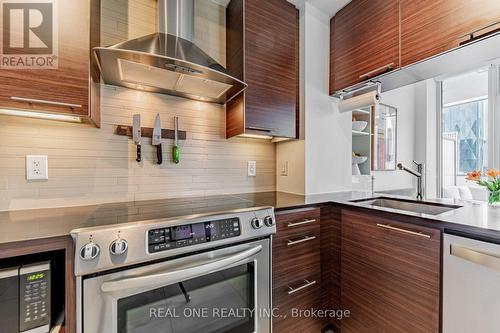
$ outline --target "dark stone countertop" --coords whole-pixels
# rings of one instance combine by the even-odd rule
[[[87,206],[11,211],[0,212],[0,243],[4,243],[68,235],[73,229],[180,216],[203,213],[207,213],[262,206],[273,206],[278,211],[285,209],[299,208],[311,205],[334,203],[354,207],[367,207],[357,203],[349,202],[353,200],[371,198],[371,193],[351,191],[305,196],[281,192],[267,192],[198,197],[142,201],[136,202],[110,203]],[[422,218],[435,222],[437,227],[450,231],[455,231],[500,241],[500,208],[490,207],[484,203],[476,203],[441,200],[434,200],[435,202],[459,205],[463,207],[434,216],[400,211],[387,208],[382,208],[370,206],[368,209]],[[393,195],[382,195],[393,197]]]

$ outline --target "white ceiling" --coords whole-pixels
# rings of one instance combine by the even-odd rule
[[[333,17],[337,11],[344,7],[345,5],[351,1],[352,0],[307,0],[308,2],[316,7],[325,13],[329,15],[329,17]]]

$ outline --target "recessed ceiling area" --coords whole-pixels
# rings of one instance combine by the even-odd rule
[[[287,0],[290,2],[296,5],[297,5],[302,2],[307,2],[321,10],[321,11],[325,13],[330,17],[332,17],[341,9],[352,0]]]
[[[310,3],[321,10],[326,13],[331,17],[332,17],[341,9],[352,0],[309,0]]]

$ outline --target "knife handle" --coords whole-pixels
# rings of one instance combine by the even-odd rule
[[[137,162],[141,162],[142,159],[141,154],[141,144],[137,144],[137,156],[136,160]]]
[[[174,145],[172,151],[172,159],[175,164],[178,164],[180,161],[180,151],[178,146],[176,145]]]
[[[160,142],[160,144],[156,146],[157,158],[157,164],[160,165],[162,164],[162,145]]]

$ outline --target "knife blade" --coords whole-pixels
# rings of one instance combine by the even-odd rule
[[[141,154],[141,125],[140,114],[134,114],[133,117],[133,139],[137,146],[137,154],[136,161],[140,163],[142,159]]]
[[[161,131],[162,133],[161,126],[161,121],[160,116],[161,115],[157,114],[155,120],[153,131],[152,140],[152,145],[156,146],[157,154],[157,164],[161,165],[162,163],[162,136]]]

